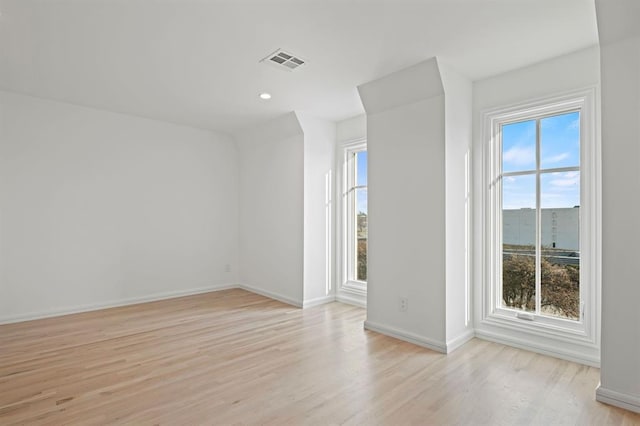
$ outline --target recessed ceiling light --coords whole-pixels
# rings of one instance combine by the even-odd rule
[[[271,94],[264,92],[259,95],[260,98],[264,100],[268,100],[271,99]]]

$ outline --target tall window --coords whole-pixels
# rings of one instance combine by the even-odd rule
[[[487,191],[486,204],[489,209],[487,217],[487,278],[485,319],[531,327],[543,327],[560,336],[564,331],[592,342],[595,335],[595,304],[597,297],[595,289],[596,253],[592,244],[595,240],[595,164],[593,136],[593,92],[585,93],[488,113],[487,127],[491,131],[487,153]]]
[[[502,201],[502,274],[501,307],[543,315],[578,320],[580,310],[580,110],[572,110],[520,121],[501,123],[499,128],[502,174],[498,176]]]
[[[368,219],[367,192],[367,151],[365,142],[359,142],[345,146],[344,152],[343,189],[343,248],[342,252],[343,262],[343,289],[362,290],[366,289],[367,273]]]

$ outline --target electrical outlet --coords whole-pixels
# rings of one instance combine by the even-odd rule
[[[399,311],[402,312],[407,312],[408,310],[408,298],[404,297],[401,297],[399,300]]]
[[[225,264],[225,272],[231,272],[231,265],[229,264]]]

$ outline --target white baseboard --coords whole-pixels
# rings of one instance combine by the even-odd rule
[[[291,305],[299,308],[303,308],[303,302],[274,292],[269,291],[246,285],[242,284],[236,287],[253,293],[279,301],[283,303]]]
[[[458,336],[446,342],[446,352],[447,354],[451,353],[475,337],[475,332],[472,328],[468,330],[466,330]]]
[[[597,358],[593,358],[580,353],[538,343],[531,345],[527,341],[483,330],[475,329],[475,337],[486,340],[522,349],[541,354],[599,368],[600,366],[600,360]]]
[[[447,348],[445,343],[420,336],[416,334],[380,324],[372,322],[368,320],[364,322],[364,328],[368,330],[376,332],[401,340],[436,351],[442,353],[446,353]]]
[[[336,296],[336,301],[343,303],[365,308],[367,307],[366,300],[366,296],[362,296],[350,294],[345,292],[339,292]]]
[[[157,293],[145,296],[134,297],[104,302],[81,305],[15,315],[4,316],[0,317],[0,325],[60,316],[111,308],[175,298],[192,295],[231,289],[238,288],[292,305],[299,308],[303,307],[303,303],[279,294],[244,285],[229,284],[228,284],[185,290]],[[317,299],[311,300],[311,304],[305,305],[306,307],[318,305],[322,303],[327,303],[334,300],[334,296],[328,296],[326,301]]]
[[[237,288],[239,287],[234,284],[221,285],[184,290],[158,293],[146,296],[142,296],[122,299],[104,302],[74,306],[16,315],[0,317],[0,324],[6,324],[34,320],[66,315],[124,306],[168,299],[211,292]]]
[[[320,297],[303,301],[303,308],[308,308],[328,303],[334,302],[336,299],[334,295],[328,295],[326,296]]]
[[[603,388],[600,384],[596,390],[596,400],[600,402],[626,409],[640,414],[640,397],[621,393],[609,389]]]

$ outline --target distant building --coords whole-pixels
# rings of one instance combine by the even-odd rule
[[[579,230],[580,210],[579,206],[573,208],[560,208],[542,209],[541,224],[541,235],[543,247],[580,251]],[[522,208],[524,209],[503,210],[503,244],[524,245],[535,245],[535,209]]]

